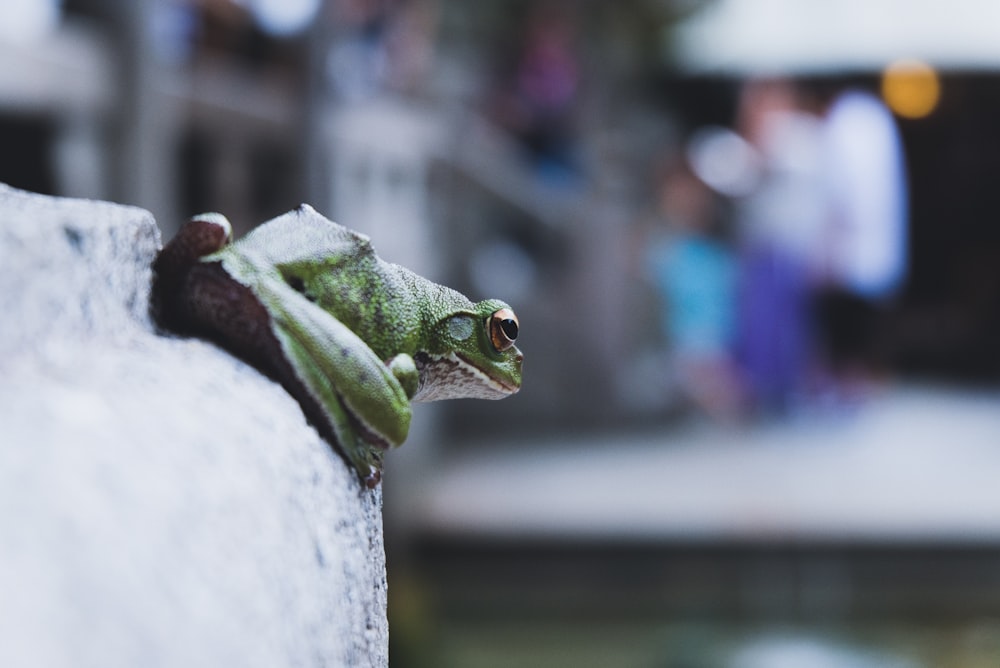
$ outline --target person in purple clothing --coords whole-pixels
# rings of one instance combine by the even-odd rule
[[[758,153],[759,171],[756,187],[738,202],[737,215],[740,255],[737,359],[752,408],[760,415],[786,415],[798,408],[806,397],[815,366],[813,311],[812,297],[821,239],[828,212],[824,167],[822,119],[804,105],[799,93],[790,83],[782,81],[749,82],[744,89],[741,108],[740,132]]]

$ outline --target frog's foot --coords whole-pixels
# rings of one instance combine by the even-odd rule
[[[376,468],[372,467],[370,473],[366,476],[365,476],[363,481],[367,489],[374,489],[380,484],[382,475],[381,470]]]
[[[357,471],[362,482],[367,489],[373,489],[379,486],[382,480],[383,462],[383,456],[384,452],[371,447],[368,447],[361,451],[348,456]]]
[[[173,329],[176,322],[184,319],[186,292],[192,268],[198,265],[201,258],[219,250],[232,241],[232,226],[222,214],[208,213],[194,217],[182,227],[174,238],[159,252],[152,265],[153,275],[151,298],[151,310],[155,320],[161,325]]]
[[[226,217],[218,213],[204,213],[192,218],[181,228],[177,234],[161,251],[156,261],[167,269],[173,266],[192,263],[204,256],[215,252],[232,242],[232,227]]]
[[[384,454],[390,446],[386,442],[369,442],[355,430],[356,423],[341,406],[339,411],[331,412],[329,408],[321,414],[314,414],[306,409],[306,404],[300,399],[300,403],[309,420],[326,441],[334,445],[356,470],[364,485],[369,489],[377,487],[381,483],[384,458]]]

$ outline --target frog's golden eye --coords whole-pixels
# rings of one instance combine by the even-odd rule
[[[508,308],[503,308],[495,312],[490,316],[488,325],[491,342],[495,349],[499,352],[507,350],[513,346],[518,334],[519,324],[516,316],[512,310]]]

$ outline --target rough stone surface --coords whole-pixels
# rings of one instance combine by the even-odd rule
[[[158,335],[147,316],[150,263],[159,245],[159,233],[149,212],[108,203],[48,198],[0,186],[0,666],[387,666],[386,590],[380,490],[365,491],[351,469],[306,423],[297,405],[279,386],[208,343]]]

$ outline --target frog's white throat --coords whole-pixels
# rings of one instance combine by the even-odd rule
[[[417,393],[412,397],[413,401],[426,402],[447,399],[465,398],[482,399],[500,399],[515,393],[518,388],[508,386],[491,377],[460,356],[454,353],[442,356],[434,356],[422,353],[413,357],[419,373],[419,383]]]

